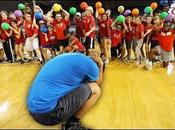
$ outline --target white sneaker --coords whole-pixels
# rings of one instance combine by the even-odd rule
[[[173,72],[174,67],[172,63],[168,63],[170,64],[167,66],[167,75],[171,75]]]
[[[107,57],[104,63],[106,64],[109,64],[109,59]]]
[[[148,70],[152,70],[152,62],[147,62],[145,65],[145,69]]]

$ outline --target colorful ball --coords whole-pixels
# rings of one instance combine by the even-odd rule
[[[159,5],[155,2],[150,5],[152,9],[156,9],[158,6]]]
[[[166,22],[172,22],[175,17],[175,15],[173,14],[168,14],[168,15],[165,19]]]
[[[135,8],[132,10],[132,15],[135,16],[139,15],[139,9]]]
[[[124,11],[126,12],[123,13],[124,16],[129,16],[127,15],[131,14],[131,10],[128,9]]]
[[[75,14],[77,13],[77,9],[75,7],[71,7],[69,10],[70,14],[76,15]]]
[[[43,18],[43,16],[41,12],[39,11],[37,11],[34,15],[37,20],[42,20]]]
[[[48,27],[46,26],[41,26],[40,29],[41,32],[46,33],[48,32]]]
[[[160,17],[161,19],[165,19],[168,15],[168,13],[166,12],[162,12],[161,14],[160,12]]]
[[[22,17],[23,14],[22,13],[20,10],[15,10],[15,12],[14,13],[16,17]]]
[[[149,14],[153,11],[151,7],[149,6],[147,6],[144,10],[145,13],[148,14]]]
[[[97,10],[99,12],[97,13],[101,15],[105,13],[104,7],[103,9],[102,7]]]
[[[102,3],[100,2],[96,2],[96,5],[95,3],[96,8],[101,8],[102,7]]]
[[[119,22],[123,23],[125,21],[125,17],[123,15],[119,15],[116,19],[117,22]]]
[[[7,30],[11,27],[10,26],[8,23],[2,23],[1,25],[2,29]]]
[[[118,8],[118,12],[121,13],[125,12],[124,11],[124,6],[119,6]]]
[[[83,2],[80,4],[80,8],[83,10],[85,10],[88,6],[89,5],[85,2]]]
[[[18,4],[18,9],[22,11],[25,9],[25,5],[21,3]]]
[[[59,12],[62,8],[63,7],[59,4],[55,3],[53,7],[54,12]]]

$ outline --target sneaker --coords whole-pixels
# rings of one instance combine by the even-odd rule
[[[62,125],[62,130],[88,130],[88,129],[82,126],[81,126],[80,122],[75,122],[69,121],[71,122],[67,122],[67,123]]]
[[[170,75],[174,72],[173,71],[174,67],[172,63],[169,63],[168,67],[167,68],[167,74]]]
[[[20,62],[20,64],[24,64],[25,62],[25,61],[21,59]]]
[[[109,59],[107,57],[104,63],[106,64],[109,64]]]
[[[145,65],[145,69],[148,70],[152,70],[152,62],[147,62]]]

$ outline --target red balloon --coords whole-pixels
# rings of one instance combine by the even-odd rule
[[[80,4],[80,8],[83,10],[85,10],[88,6],[89,5],[85,2],[83,2]]]

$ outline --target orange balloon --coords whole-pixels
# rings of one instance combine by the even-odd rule
[[[132,11],[132,15],[135,16],[139,15],[139,10],[136,8],[135,7]]]
[[[83,10],[85,10],[88,6],[89,5],[85,2],[83,2],[80,4],[80,8]]]
[[[158,6],[159,5],[155,2],[150,5],[152,9],[156,9]]]
[[[105,13],[104,7],[103,9],[102,7],[97,10],[99,12],[97,13],[101,15]]]
[[[95,3],[96,8],[101,8],[102,7],[102,3],[100,2],[96,2],[96,5]]]

